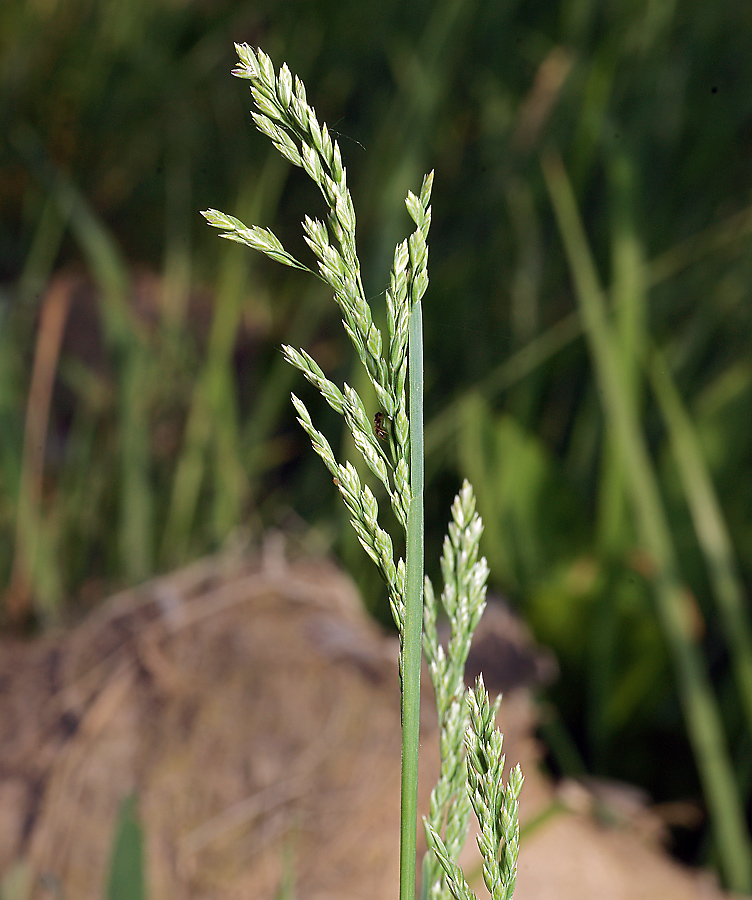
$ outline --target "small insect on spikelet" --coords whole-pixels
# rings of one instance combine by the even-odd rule
[[[374,432],[377,438],[381,440],[387,440],[389,436],[387,428],[387,418],[385,413],[379,410],[374,417]]]

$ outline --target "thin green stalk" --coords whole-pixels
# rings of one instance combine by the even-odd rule
[[[56,197],[50,193],[44,203],[18,283],[19,299],[22,306],[28,306],[40,295],[48,282],[58,257],[58,254],[68,226],[70,210],[62,208]]]
[[[657,612],[674,664],[679,695],[711,819],[721,865],[730,888],[742,892],[752,891],[752,849],[720,714],[703,655],[693,634],[691,606],[678,569],[676,552],[657,481],[634,407],[626,396],[602,292],[570,182],[558,155],[551,154],[543,162],[545,178],[571,269],[582,318],[603,397],[604,412],[622,450],[627,481],[640,537],[653,559],[655,570],[652,580]]]
[[[422,305],[419,299],[413,306],[409,321],[408,345],[409,386],[410,467],[411,500],[409,505],[406,553],[406,589],[405,622],[402,652],[402,726],[401,836],[400,851],[400,900],[414,900],[416,877],[417,803],[419,739],[420,679],[422,644],[424,554],[424,484]]]

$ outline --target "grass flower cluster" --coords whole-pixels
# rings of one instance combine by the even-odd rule
[[[486,583],[489,572],[485,558],[478,558],[479,543],[483,528],[471,486],[466,480],[452,507],[452,520],[445,538],[441,563],[444,586],[440,601],[450,623],[450,637],[446,649],[439,643],[436,629],[438,606],[431,581],[426,577],[424,608],[424,647],[434,689],[440,725],[441,769],[439,779],[431,794],[429,814],[424,822],[430,851],[423,862],[423,897],[427,900],[440,900],[449,894],[458,900],[468,900],[473,896],[456,861],[467,837],[471,805],[481,826],[478,842],[484,861],[484,880],[494,899],[513,897],[519,841],[518,800],[523,778],[519,765],[512,771],[506,789],[501,782],[504,763],[501,733],[493,727],[501,697],[492,705],[480,675],[473,690],[464,688],[464,672],[472,637],[485,607]]]
[[[342,416],[367,467],[384,490],[405,538],[405,558],[397,557],[392,536],[379,524],[379,499],[350,460],[338,461],[327,438],[316,426],[303,401],[291,395],[299,420],[341,494],[357,537],[387,585],[391,610],[400,635],[400,670],[403,736],[400,877],[400,900],[415,900],[416,880],[417,784],[421,654],[424,647],[436,696],[440,725],[441,770],[425,824],[430,849],[423,862],[423,898],[467,900],[473,895],[456,862],[468,832],[471,806],[479,820],[484,879],[494,899],[513,897],[519,839],[517,812],[522,775],[518,766],[503,785],[502,735],[493,727],[498,704],[491,704],[481,678],[469,691],[464,687],[464,670],[472,636],[485,606],[487,563],[478,553],[483,528],[468,481],[455,499],[442,557],[443,589],[440,602],[449,619],[452,634],[446,649],[439,643],[436,626],[439,606],[430,580],[424,577],[424,509],[422,300],[428,285],[428,250],[433,172],[424,178],[419,194],[409,193],[405,204],[416,230],[396,247],[386,298],[387,336],[375,325],[362,283],[355,236],[356,218],[339,147],[307,101],[305,86],[284,64],[277,74],[268,55],[245,44],[236,46],[240,62],[232,73],[251,82],[256,124],[286,159],[305,170],[321,191],[328,211],[325,222],[306,216],[303,225],[305,240],[319,263],[317,273],[288,253],[273,233],[213,209],[202,213],[210,224],[222,230],[222,237],[248,245],[283,265],[312,272],[332,289],[344,326],[373,387],[379,408],[371,414],[359,394],[346,383],[340,390],[305,350],[283,346],[284,356],[318,390],[330,407]]]

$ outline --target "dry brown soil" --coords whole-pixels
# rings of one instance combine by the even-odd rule
[[[397,896],[400,738],[396,643],[368,621],[352,583],[333,565],[323,560],[287,561],[281,541],[272,538],[258,556],[228,555],[206,560],[113,598],[74,629],[30,643],[0,643],[0,875],[28,874],[28,899],[102,900],[116,815],[125,796],[136,791],[145,832],[149,900],[272,900],[291,875],[297,900],[393,900]],[[605,826],[588,813],[589,790],[579,787],[580,811],[556,811],[523,840],[516,900],[697,900],[721,897],[710,876],[682,869],[653,840],[655,817],[639,803],[629,805],[630,792],[613,788],[616,825]],[[520,803],[523,823],[532,821],[560,797],[538,769],[539,750],[533,738],[535,715],[527,684],[550,671],[550,658],[526,645],[524,630],[503,611],[490,612],[474,663],[482,658],[489,685],[506,688],[500,717],[508,763],[521,762],[527,778]],[[424,810],[437,765],[436,726],[430,687],[424,692],[420,802]],[[470,869],[477,865],[471,840],[466,849]]]

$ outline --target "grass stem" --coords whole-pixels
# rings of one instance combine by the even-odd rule
[[[417,799],[419,739],[420,679],[422,643],[424,551],[423,366],[422,305],[419,299],[413,306],[409,321],[408,344],[411,499],[409,508],[406,553],[406,598],[404,635],[402,651],[402,717],[403,723],[402,744],[400,875],[400,900],[414,900],[416,883]]]

